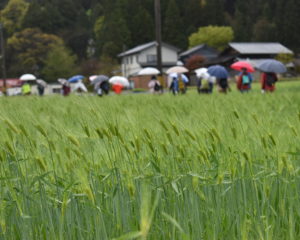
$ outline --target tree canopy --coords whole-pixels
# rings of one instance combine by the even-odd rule
[[[206,44],[212,47],[214,47],[220,50],[222,50],[226,47],[229,42],[233,40],[234,36],[234,35],[233,31],[231,27],[217,26],[208,26],[206,27],[200,27],[198,31],[198,32],[192,34],[189,38],[189,47],[193,47],[198,45],[201,44]]]
[[[28,29],[38,29],[42,33],[58,37],[69,50],[71,55],[76,56],[78,66],[85,66],[83,62],[97,59],[99,63],[105,59],[118,60],[117,54],[134,46],[155,40],[155,27],[154,0],[26,0],[2,0],[0,4],[0,20],[3,24],[6,41],[11,41],[12,36]],[[296,52],[300,50],[299,44],[300,36],[298,29],[300,17],[300,0],[247,0],[187,0],[183,1],[177,0],[161,0],[162,40],[183,50],[194,44],[202,42],[221,49],[227,41],[269,41],[282,43]],[[23,60],[13,61],[9,58],[8,65],[10,74],[17,75]],[[200,37],[203,30],[207,31],[208,37]],[[12,44],[7,44],[8,52],[12,49]],[[40,63],[40,59],[32,59],[31,61]],[[29,70],[26,64],[21,67]],[[216,28],[209,27],[211,25]],[[216,33],[218,37],[214,37]]]

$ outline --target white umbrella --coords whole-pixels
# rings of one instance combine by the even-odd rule
[[[145,68],[139,71],[138,75],[156,75],[160,74],[160,71],[157,69],[152,67],[148,67],[146,68]]]
[[[81,80],[79,81],[76,83],[75,83],[74,87],[74,91],[81,90],[84,92],[88,92],[87,88],[86,87],[82,81]]]
[[[121,85],[125,87],[128,87],[129,86],[129,82],[127,78],[120,76],[115,76],[109,79],[109,83],[113,84],[117,84]]]
[[[200,77],[198,78],[205,76],[205,74],[207,74],[208,69],[206,68],[200,68],[195,70],[197,77]]]
[[[170,73],[169,76],[171,78],[177,78],[178,76],[178,74],[176,73]]]
[[[175,73],[185,73],[189,71],[188,69],[182,66],[175,66],[170,68],[169,68],[166,73],[168,74]]]
[[[99,76],[97,75],[93,75],[89,77],[89,80],[92,82]]]
[[[63,78],[59,78],[57,81],[61,84],[66,86],[70,86],[70,84],[67,80]]]
[[[36,77],[34,75],[30,74],[23,74],[20,78],[21,81],[35,81],[36,79]]]

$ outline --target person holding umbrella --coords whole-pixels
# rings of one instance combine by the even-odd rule
[[[36,77],[34,75],[30,74],[23,74],[20,78],[21,81],[23,81],[22,88],[21,86],[22,94],[22,95],[26,96],[31,95],[31,85],[28,83],[31,81],[35,81],[36,79]]]
[[[189,81],[188,77],[185,75],[183,74],[186,73],[190,70],[182,66],[175,66],[170,68],[165,72],[169,75],[168,79],[170,80],[169,83],[169,87],[171,91],[172,89],[173,94],[176,95],[180,92],[183,94],[185,94],[187,89],[186,86]]]
[[[237,88],[241,93],[248,92],[251,90],[251,86],[253,79],[252,75],[248,72],[246,68],[243,68],[241,73],[239,75],[237,79]]]
[[[219,88],[219,92],[221,93],[225,93],[226,94],[229,88],[228,78],[221,78],[217,79],[217,84]]]
[[[239,61],[231,65],[232,70],[233,69],[241,72],[237,77],[237,88],[241,93],[248,92],[250,89],[251,91],[251,86],[253,79],[252,75],[250,73],[255,71],[251,64],[245,61]]]
[[[150,76],[151,78],[148,84],[148,86],[150,93],[163,93],[163,88],[162,84],[158,81],[157,76],[160,75],[160,71],[158,69],[151,67],[148,67],[144,68],[138,72],[138,76]]]
[[[269,92],[274,92],[275,90],[275,84],[278,80],[278,79],[277,75],[273,72],[265,72],[263,73],[262,74],[261,81],[261,85],[262,93]]]
[[[109,93],[109,85],[108,80],[109,82],[109,77],[105,75],[98,75],[100,76],[94,75],[89,78],[91,82],[92,85],[94,85],[94,90],[97,95],[101,97],[103,94],[104,92],[107,96]]]
[[[262,93],[269,92],[274,92],[275,90],[275,84],[278,80],[277,73],[283,73],[287,71],[285,65],[278,61],[273,59],[268,59],[263,61],[256,67],[263,72],[261,78],[261,85]]]
[[[203,73],[200,77],[199,75],[198,87],[197,85],[198,93],[200,93],[211,94],[213,91],[214,77],[212,77],[207,73]]]
[[[64,96],[68,96],[71,92],[71,88],[70,84],[66,79],[60,78],[59,77],[58,82],[62,84],[62,95]]]
[[[217,81],[217,84],[219,88],[219,92],[222,93],[227,93],[228,89],[229,89],[228,76],[228,71],[222,66],[218,65],[214,65],[210,67],[209,67],[207,72],[208,72],[209,75],[216,77]]]
[[[25,81],[22,85],[21,90],[22,88],[22,95],[26,96],[31,95],[31,87],[28,81]]]
[[[47,87],[47,83],[43,80],[41,79],[39,79],[35,82],[37,82],[37,87],[39,95],[39,96],[43,96],[44,94],[45,88]]]
[[[169,79],[171,79],[170,89],[174,95],[177,95],[179,93],[186,94],[187,84],[189,81],[188,77],[184,74],[180,73],[172,73],[169,75]]]
[[[151,93],[162,93],[162,87],[160,83],[157,79],[155,75],[154,74],[151,78],[151,80],[149,82],[148,86],[150,90]]]
[[[114,76],[109,79],[109,83],[112,84],[112,89],[115,93],[119,95],[120,94],[121,94],[123,89],[125,88],[123,87],[129,87],[129,82],[127,78],[120,76]]]
[[[170,76],[171,80],[171,83],[169,89],[172,91],[173,95],[177,95],[179,92],[179,83],[178,79],[177,74],[172,74],[174,75]]]

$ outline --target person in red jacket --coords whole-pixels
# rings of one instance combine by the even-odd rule
[[[115,84],[112,86],[112,90],[117,94],[121,94],[122,90],[123,90],[123,86],[119,84]]]
[[[247,69],[245,68],[243,68],[241,73],[237,78],[237,89],[241,92],[247,92],[251,90],[251,86],[253,79],[251,74],[247,72]]]
[[[277,75],[274,73],[263,73],[261,79],[261,85],[262,93],[267,92],[271,92],[275,91],[275,84],[278,80]]]

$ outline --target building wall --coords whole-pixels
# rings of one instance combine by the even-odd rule
[[[178,59],[178,56],[177,52],[169,48],[163,46],[162,49],[162,62],[172,62],[176,63]],[[147,63],[147,55],[156,55],[156,47],[152,47],[152,48],[147,49],[144,51],[140,53],[139,58],[139,62],[142,63]]]
[[[149,90],[148,85],[151,79],[151,76],[133,76],[132,78],[131,76],[129,80],[134,82],[134,88],[145,89],[145,90]],[[163,82],[163,87],[166,88],[167,86],[167,75],[164,75],[162,80]]]
[[[153,47],[141,52],[141,53],[129,56],[126,56],[122,58],[122,63],[121,67],[123,76],[128,77],[137,74],[142,68],[140,64],[141,63],[146,66],[148,62],[149,64],[149,65],[153,65],[153,62],[149,62],[147,60],[147,56],[156,56],[156,47]],[[177,52],[171,49],[167,48],[163,46],[162,49],[162,60],[163,64],[166,63],[174,62],[175,65],[178,59],[178,55]]]
[[[121,65],[122,71],[122,75],[126,77],[127,77],[136,73],[141,69],[140,64],[138,62],[139,55],[137,54],[133,55],[131,55],[129,56],[123,57],[122,62],[122,67]]]

